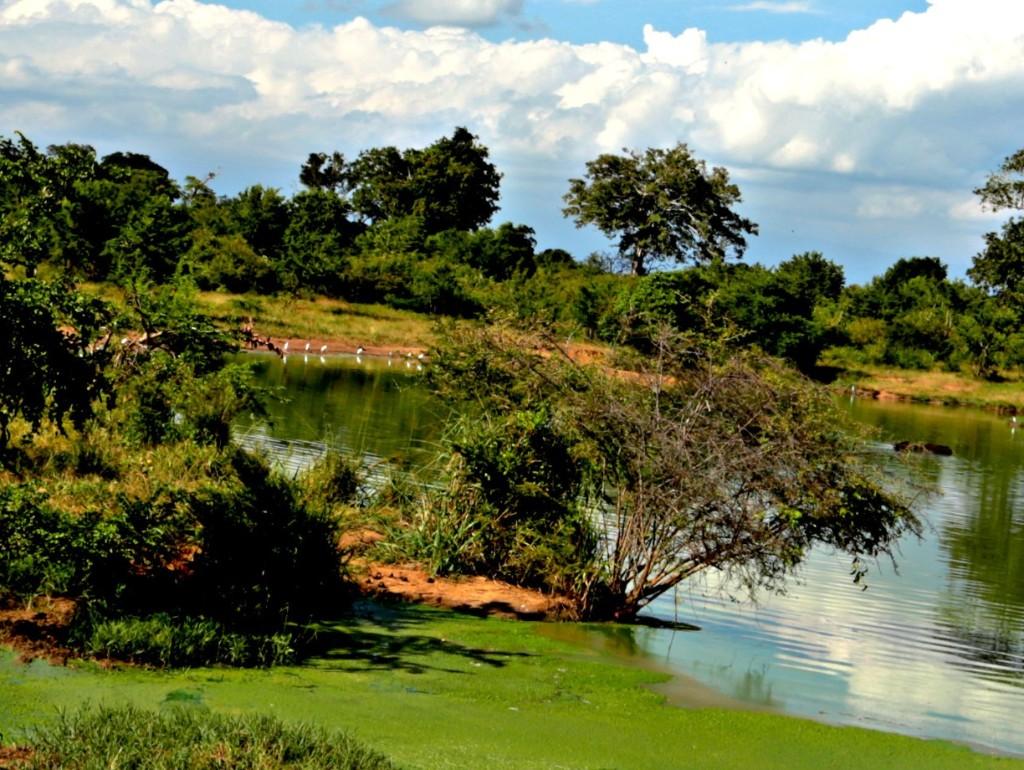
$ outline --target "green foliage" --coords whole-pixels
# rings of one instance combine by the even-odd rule
[[[346,265],[346,254],[362,228],[349,219],[350,205],[332,191],[313,189],[296,194],[289,203],[289,223],[282,236],[282,252],[275,266],[281,286],[288,291],[298,292],[337,294],[340,284],[340,277]]]
[[[0,538],[6,545],[0,557],[0,593],[20,599],[53,594],[81,596],[101,602],[125,600],[136,592],[144,576],[176,555],[181,541],[190,532],[173,494],[159,493],[149,500],[118,499],[118,512],[108,516],[96,511],[73,515],[56,509],[46,501],[45,495],[29,485],[9,485],[0,490]]]
[[[220,664],[247,668],[294,664],[296,660],[295,640],[291,634],[283,632],[269,634],[233,632],[215,620],[189,617],[174,617],[166,613],[155,613],[144,617],[90,618],[75,630],[76,644],[84,653],[96,657],[162,667],[190,667]]]
[[[1024,149],[1021,149],[1005,159],[997,172],[990,175],[983,186],[974,191],[981,199],[982,203],[993,210],[1010,209],[1024,210]]]
[[[159,712],[147,711],[132,707],[101,707],[94,710],[86,709],[73,714],[63,713],[55,725],[36,732],[29,741],[33,752],[26,764],[27,770],[88,770],[112,767],[158,770],[212,770],[227,767],[268,770],[332,768],[336,770],[389,770],[394,767],[390,762],[345,735],[328,733],[322,729],[303,725],[286,725],[273,717],[258,715],[228,716],[211,713],[204,709],[179,707]]]
[[[741,201],[739,188],[730,182],[727,171],[719,166],[708,171],[704,161],[696,159],[685,145],[681,143],[667,150],[651,148],[642,153],[630,151],[623,155],[604,154],[586,164],[587,172],[584,178],[571,180],[563,213],[574,218],[578,226],[593,224],[609,237],[617,239],[619,255],[629,261],[633,275],[644,275],[653,260],[711,262],[721,261],[731,252],[741,256],[746,246],[746,235],[757,233],[757,225],[737,214],[731,208]]]
[[[64,257],[69,261],[80,245],[72,228],[79,205],[76,186],[93,178],[97,172],[95,153],[91,147],[80,145],[51,146],[44,155],[25,135],[19,133],[17,142],[0,136],[0,262],[24,267],[27,275],[33,276],[39,265],[48,259]]]
[[[363,475],[358,460],[335,451],[327,451],[322,458],[302,475],[301,482],[303,497],[306,503],[320,509],[329,510],[332,506],[354,504],[358,502],[363,488]]]
[[[190,275],[200,289],[222,289],[234,292],[255,291],[268,292],[276,288],[276,277],[271,259],[257,253],[242,236],[237,234],[219,235],[206,228],[193,230],[191,246],[182,258],[178,268],[179,273]]]
[[[488,222],[497,209],[500,175],[488,159],[488,152],[467,129],[458,126],[450,137],[443,137],[424,149],[408,149],[402,152],[393,147],[376,148],[362,152],[349,169],[348,182],[353,187],[352,204],[361,216],[374,222],[413,215],[421,217],[427,235],[448,230],[475,230]]]
[[[0,363],[0,452],[7,449],[11,421],[20,415],[37,430],[45,417],[59,425],[66,415],[79,425],[92,413],[92,400],[104,391],[106,382],[102,373],[103,355],[93,350],[91,344],[110,315],[102,304],[83,297],[66,285],[54,285],[34,280],[10,281],[0,275],[0,334],[4,340],[5,352]]]

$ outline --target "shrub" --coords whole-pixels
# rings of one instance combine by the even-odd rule
[[[326,510],[303,503],[291,482],[269,468],[265,461],[240,449],[228,449],[226,459],[232,475],[226,483],[200,491],[192,502],[192,511],[201,529],[198,552],[192,564],[190,605],[229,623],[243,623],[253,627],[303,617],[337,598],[341,586],[337,520]]]
[[[572,455],[570,443],[558,432],[547,409],[523,410],[493,421],[463,420],[448,441],[452,457],[445,474],[446,480],[439,489],[428,490],[402,539],[413,558],[424,559],[435,573],[486,574],[523,585],[570,593],[586,578],[596,551],[596,537],[582,500],[584,465]]]

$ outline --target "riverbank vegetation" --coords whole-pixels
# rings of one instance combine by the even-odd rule
[[[0,408],[4,416],[0,499],[0,600],[30,603],[36,596],[61,596],[74,600],[76,612],[61,642],[85,654],[156,665],[191,665],[220,662],[236,665],[268,665],[295,659],[305,639],[301,626],[318,613],[344,600],[345,589],[338,545],[340,523],[333,509],[341,495],[336,480],[346,469],[335,464],[301,482],[283,476],[262,459],[229,443],[230,422],[240,414],[260,412],[262,395],[252,384],[248,368],[226,362],[234,344],[197,310],[189,293],[157,288],[129,296],[127,317],[65,285],[58,291],[36,279],[0,280],[0,314],[24,343],[13,350],[0,383]]]

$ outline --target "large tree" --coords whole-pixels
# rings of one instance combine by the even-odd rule
[[[629,261],[633,275],[645,275],[651,261],[661,259],[702,262],[720,261],[731,253],[741,257],[746,247],[746,235],[757,234],[757,225],[731,209],[741,201],[740,189],[730,182],[727,170],[716,166],[709,171],[704,161],[696,158],[684,143],[668,149],[650,148],[643,152],[624,150],[622,155],[604,154],[586,164],[585,178],[572,178],[563,213],[574,218],[578,227],[594,225],[610,238],[617,239],[619,255]]]
[[[487,224],[498,207],[500,174],[489,160],[489,152],[467,128],[457,127],[451,137],[443,137],[426,148],[401,151],[393,147],[376,148],[362,152],[346,174],[351,187],[353,208],[363,217],[374,222],[408,216],[422,217],[426,236],[447,230],[475,230]]]

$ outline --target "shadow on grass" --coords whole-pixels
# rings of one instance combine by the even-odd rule
[[[456,667],[450,661],[457,660],[498,668],[505,666],[510,659],[531,657],[529,653],[492,650],[467,646],[442,637],[414,632],[426,624],[435,623],[445,616],[437,611],[415,606],[362,601],[354,605],[351,612],[334,620],[326,620],[308,627],[316,634],[306,650],[306,661],[322,669],[338,663],[337,668],[349,671],[399,670],[414,673],[433,671],[458,674],[470,674],[464,668]]]

